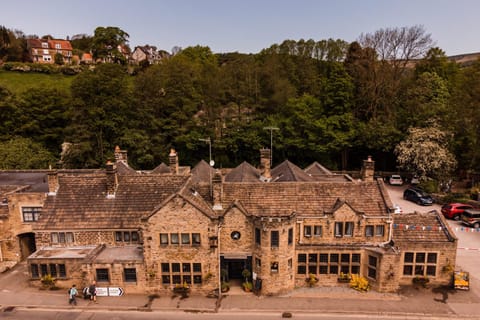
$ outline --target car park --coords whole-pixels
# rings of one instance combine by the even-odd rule
[[[459,220],[461,219],[461,215],[465,210],[469,209],[473,209],[473,206],[467,204],[461,203],[450,203],[442,206],[441,211],[444,217],[448,219]]]
[[[471,209],[467,209],[462,213],[461,218],[462,223],[470,227],[476,228],[480,228],[480,210]]]
[[[403,180],[401,176],[399,175],[395,175],[395,174],[390,176],[388,181],[390,185],[403,185]]]
[[[416,188],[407,188],[404,192],[402,197],[406,200],[413,202],[419,205],[423,205],[425,206],[434,204],[433,203],[433,198],[427,193],[420,189]]]

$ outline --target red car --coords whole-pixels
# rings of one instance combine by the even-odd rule
[[[448,219],[460,220],[461,216],[462,213],[467,209],[473,209],[473,206],[467,204],[461,203],[449,203],[451,204],[447,204],[443,205],[441,211],[444,217]]]

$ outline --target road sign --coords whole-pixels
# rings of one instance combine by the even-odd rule
[[[97,296],[122,296],[124,291],[122,288],[118,287],[98,287],[96,288],[97,294]]]

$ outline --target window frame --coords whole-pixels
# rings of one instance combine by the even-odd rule
[[[22,215],[23,222],[34,222],[38,221],[40,215],[42,210],[42,207],[26,206],[25,207],[21,207]]]

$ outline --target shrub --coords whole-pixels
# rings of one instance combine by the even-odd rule
[[[357,274],[352,274],[351,277],[350,283],[350,287],[358,291],[366,292],[367,291],[370,289],[370,285],[367,279]]]

